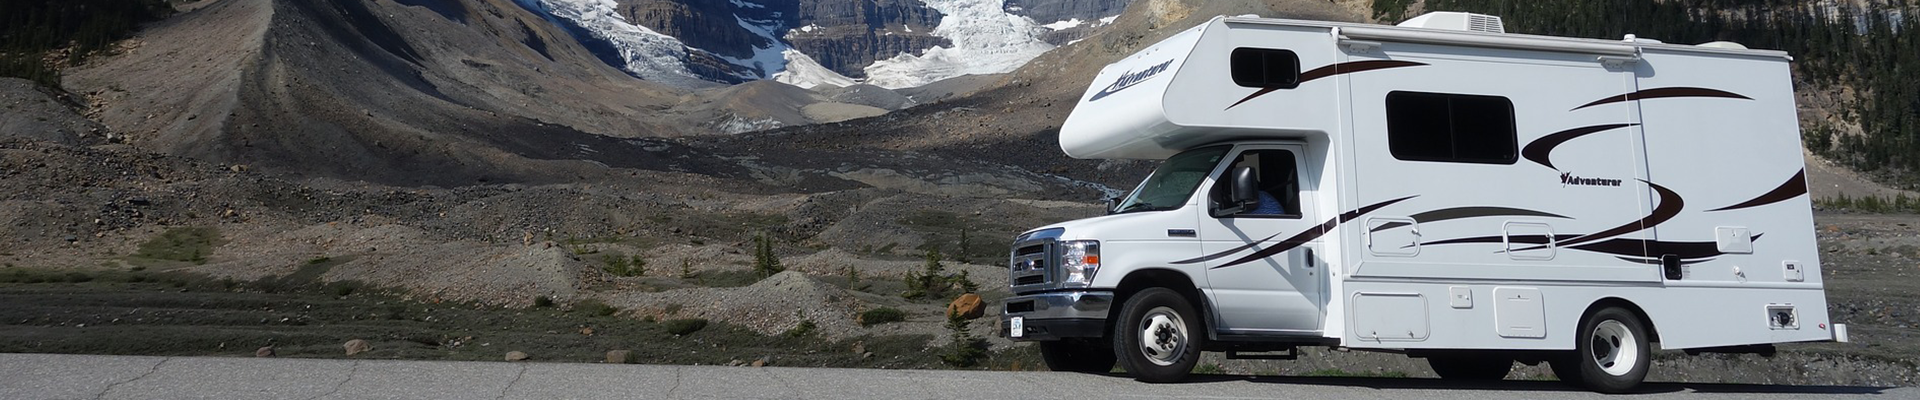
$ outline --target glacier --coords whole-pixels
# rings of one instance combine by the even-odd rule
[[[1047,29],[1026,17],[1010,14],[1004,9],[1002,0],[923,0],[926,5],[945,15],[931,34],[949,39],[953,47],[935,46],[917,55],[904,53],[879,61],[865,68],[868,84],[894,89],[920,86],[940,80],[965,75],[1007,73],[1055,47],[1039,38]]]
[[[629,22],[618,14],[614,0],[514,0],[516,4],[548,16],[550,21],[563,25],[573,25],[580,32],[611,45],[625,65],[619,67],[638,78],[680,87],[701,87],[714,85],[687,69],[684,61],[690,48],[677,39]]]

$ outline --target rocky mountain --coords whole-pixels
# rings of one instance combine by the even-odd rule
[[[912,87],[962,75],[1005,73],[1056,46],[1078,38],[1117,15],[1128,4],[1128,0],[1027,0],[1007,2],[980,0],[652,0],[515,0],[521,7],[540,14],[597,53],[602,60],[637,77],[684,88],[772,79],[808,88],[820,85],[845,86],[858,81],[889,88]]]

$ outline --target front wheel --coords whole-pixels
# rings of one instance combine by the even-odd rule
[[[1064,339],[1064,340],[1043,342],[1039,344],[1042,357],[1050,370],[1091,373],[1102,373],[1110,371],[1117,362],[1113,347],[1107,339]]]
[[[1125,369],[1139,381],[1156,383],[1177,382],[1187,377],[1198,361],[1204,339],[1203,326],[1194,308],[1186,298],[1173,290],[1162,288],[1150,288],[1137,293],[1127,300],[1121,311],[1121,319],[1115,326],[1115,351]]]
[[[1552,369],[1561,380],[1604,393],[1622,393],[1632,390],[1642,382],[1650,369],[1651,357],[1649,337],[1644,326],[1634,314],[1621,308],[1607,308],[1595,313],[1582,322],[1575,352],[1550,361]]]

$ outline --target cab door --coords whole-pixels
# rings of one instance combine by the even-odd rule
[[[1217,328],[1225,333],[1246,334],[1314,334],[1322,329],[1324,274],[1315,254],[1319,250],[1318,229],[1323,218],[1314,212],[1311,201],[1300,201],[1315,191],[1315,184],[1307,170],[1301,145],[1250,145],[1238,147],[1214,173],[1203,195],[1199,229],[1212,307],[1217,317]],[[1216,212],[1227,202],[1230,176],[1237,167],[1255,168],[1259,189],[1281,205],[1279,212],[1260,205],[1251,206],[1237,213]]]

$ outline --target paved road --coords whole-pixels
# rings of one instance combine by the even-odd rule
[[[1201,376],[1194,383],[1149,385],[1121,377],[1067,373],[748,367],[459,362],[0,354],[0,399],[591,399],[717,398],[721,399],[792,398],[827,399],[905,399],[1160,398],[1465,399],[1602,398],[1607,396],[1567,389],[1555,382],[1505,382],[1469,385],[1427,379],[1307,378]],[[1920,398],[1920,388],[1648,384],[1649,397],[1723,398],[1728,399],[1869,397],[1874,398]]]

